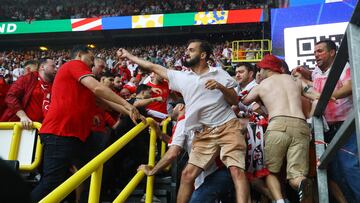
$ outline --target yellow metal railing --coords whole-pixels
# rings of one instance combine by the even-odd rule
[[[22,127],[21,122],[0,122],[0,129],[5,130],[13,129],[13,133],[9,152],[8,159],[9,160],[16,160],[18,159],[18,155],[21,137]],[[38,137],[36,145],[35,157],[33,161],[30,165],[21,165],[20,163],[19,169],[20,171],[29,172],[33,171],[40,165],[42,153],[42,145],[41,145],[39,137]],[[41,123],[35,122],[33,122],[32,128],[34,128],[38,130],[39,131],[41,127]]]
[[[167,133],[167,127],[171,120],[171,118],[169,117],[165,119],[162,123],[163,124],[162,127],[162,131],[163,133]],[[166,144],[163,140],[161,146],[161,158],[163,157],[166,151],[167,142]]]
[[[171,121],[171,117],[169,117],[163,121],[162,130],[163,133],[167,133],[167,127],[168,125]],[[166,149],[167,143],[166,144],[163,140],[162,142],[161,149],[161,157],[162,159],[165,153],[166,153]],[[165,172],[166,170],[166,172],[170,170],[171,166],[172,165],[168,165],[164,170]]]
[[[261,60],[265,54],[269,54],[273,51],[272,50],[271,40],[264,39],[260,40],[241,40],[233,41],[232,44],[232,62],[257,62]]]
[[[147,124],[140,123],[120,138],[101,153],[98,155],[68,179],[39,202],[44,203],[50,203],[59,202],[63,199],[83,182],[91,175],[90,189],[89,192],[88,202],[93,203],[99,202],[102,175],[103,171],[103,164],[107,161],[148,126],[150,126],[150,135],[149,158],[148,165],[154,166],[155,162],[156,135],[156,131],[153,125],[155,121],[151,118],[146,118]],[[139,171],[118,196],[114,201],[116,203],[125,201],[131,194],[136,187],[141,181],[145,174],[143,171]],[[154,176],[147,176],[146,195],[145,203],[152,203],[154,178]]]

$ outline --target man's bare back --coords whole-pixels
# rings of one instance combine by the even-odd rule
[[[244,98],[243,103],[245,104],[250,103],[254,100],[260,99],[268,111],[270,119],[276,116],[289,116],[298,118],[305,119],[305,117],[302,111],[301,101],[302,87],[301,81],[297,80],[290,76],[285,74],[275,74],[265,79],[249,93],[249,95]]]

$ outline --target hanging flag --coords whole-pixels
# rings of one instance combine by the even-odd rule
[[[195,25],[200,25],[217,24],[226,24],[228,15],[228,11],[207,11],[205,12],[197,12],[195,15]]]
[[[159,27],[163,27],[163,14],[157,14],[153,15],[142,15],[132,16],[132,28],[150,28]]]
[[[79,19],[71,19],[72,29],[72,31],[87,31],[98,30],[102,30],[102,22],[101,18],[81,18]]]
[[[240,23],[262,22],[263,22],[263,9],[247,9],[245,10],[230,10],[228,15],[227,24]]]

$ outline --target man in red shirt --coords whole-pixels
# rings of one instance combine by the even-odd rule
[[[129,69],[127,68],[127,64],[125,60],[121,60],[117,63],[119,64],[116,70],[115,74],[120,76],[121,78],[122,83],[125,84],[130,81],[131,77],[131,73]]]
[[[116,108],[126,114],[136,123],[136,119],[145,119],[139,114],[138,110],[116,94],[109,88],[103,85],[97,81],[91,71],[94,61],[94,55],[87,47],[82,46],[73,48],[71,55],[72,60],[62,65],[55,79],[52,91],[52,95],[51,106],[40,131],[40,138],[43,145],[43,173],[39,185],[33,190],[31,195],[34,202],[38,202],[40,200],[65,180],[69,167],[76,161],[80,161],[80,166],[84,161],[84,143],[89,135],[91,128],[95,105],[96,96],[111,107]]]
[[[152,92],[151,97],[154,98],[158,97],[162,97],[162,101],[159,101],[153,102],[147,105],[147,110],[150,110],[164,114],[168,114],[167,109],[167,102],[169,94],[169,87],[168,82],[163,79],[162,77],[157,74],[153,72],[150,75],[151,80],[145,85],[152,87]]]
[[[106,64],[104,59],[99,57],[95,57],[94,64],[94,66],[92,68],[92,72],[95,76],[95,78],[100,79],[102,74],[103,74],[105,67],[106,69]]]
[[[44,118],[45,113],[47,112],[50,101],[51,88],[55,75],[57,71],[55,64],[53,60],[49,58],[45,58],[41,60],[40,65],[39,72],[31,72],[26,75],[19,78],[10,88],[5,99],[6,105],[7,103],[7,108],[4,112],[0,120],[1,122],[18,121],[22,121],[22,127],[27,129],[31,128],[33,121],[41,122]]]
[[[10,84],[8,84],[3,76],[0,76],[0,115],[2,115],[4,111],[7,107],[6,103],[5,102],[5,98],[8,91],[10,87]]]

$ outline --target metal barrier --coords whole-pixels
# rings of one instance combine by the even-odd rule
[[[150,135],[149,158],[148,165],[154,166],[155,162],[156,137],[156,131],[153,125],[155,121],[151,118],[146,118],[147,124],[141,123],[137,125],[102,152],[93,159],[68,179],[39,202],[44,203],[50,203],[59,202],[63,199],[83,182],[91,175],[90,189],[89,192],[88,202],[93,203],[99,202],[102,176],[103,170],[103,164],[107,161],[148,126],[150,126]],[[130,195],[145,175],[143,171],[139,171],[113,202],[124,202]],[[152,203],[154,178],[154,176],[147,176],[146,195],[145,203]]]
[[[6,130],[13,129],[13,133],[8,158],[8,160],[16,160],[18,159],[18,155],[21,137],[22,127],[21,122],[0,122],[0,129]],[[19,168],[20,171],[29,172],[34,171],[39,165],[41,161],[42,151],[42,145],[41,145],[39,137],[37,138],[35,156],[33,162],[29,165],[20,165]],[[41,123],[35,122],[33,122],[32,128],[35,129],[39,130],[41,127]]]
[[[316,144],[316,156],[319,161],[317,171],[318,190],[319,196],[319,202],[324,203],[329,202],[326,166],[334,156],[336,152],[346,141],[350,136],[356,127],[357,141],[358,149],[360,149],[360,109],[359,105],[360,97],[360,57],[359,59],[360,51],[359,49],[360,45],[360,3],[358,3],[355,9],[344,36],[332,66],[337,68],[331,68],[329,75],[315,110],[314,113],[313,126],[314,124],[315,140],[319,143],[324,143],[324,136],[322,116],[338,80],[348,59],[351,67],[352,87],[352,94],[354,102],[354,110],[344,122],[326,149],[324,144]],[[359,159],[360,157],[360,150],[359,152]]]
[[[171,121],[171,118],[169,117],[165,119],[162,123],[163,124],[162,127],[162,131],[163,133],[167,133],[167,129],[168,125]],[[161,146],[161,158],[163,157],[166,151],[167,142],[166,144],[163,140]]]
[[[171,121],[171,117],[169,117],[163,121],[162,130],[163,133],[167,133],[167,127],[168,125]],[[166,151],[167,142],[166,144],[163,140],[161,146],[161,158],[163,158]],[[170,164],[169,166],[167,166],[164,170],[165,172],[166,170],[166,172],[170,170],[171,166]]]
[[[261,60],[265,54],[269,54],[273,51],[272,50],[271,40],[265,39],[261,39],[263,40],[243,40],[233,41],[232,44],[232,62],[257,62]]]

